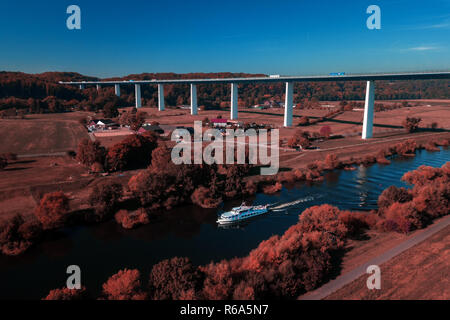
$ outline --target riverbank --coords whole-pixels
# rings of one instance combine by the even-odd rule
[[[3,251],[15,255],[21,253],[40,237],[41,229],[33,214],[35,210],[31,208],[34,201],[42,207],[42,196],[55,187],[68,193],[65,197],[71,201],[70,212],[63,213],[68,217],[76,215],[75,220],[81,222],[104,221],[106,217],[116,212],[122,197],[122,205],[128,201],[140,201],[143,208],[147,202],[152,208],[132,213],[127,213],[128,208],[124,208],[116,218],[117,222],[128,228],[132,228],[137,225],[150,223],[148,210],[163,209],[167,210],[185,204],[187,200],[176,200],[176,195],[168,199],[166,193],[156,196],[155,192],[161,188],[172,187],[163,185],[152,191],[155,186],[148,185],[148,181],[152,180],[165,160],[156,165],[152,163],[153,169],[128,171],[128,175],[120,174],[116,177],[100,177],[88,179],[89,174],[81,174],[78,181],[71,176],[68,181],[48,184],[44,189],[32,188],[17,189],[9,195],[15,195],[22,198],[22,203],[28,206],[29,214],[24,214],[17,205],[17,201],[12,201],[5,197],[5,203],[9,203],[13,210],[3,209],[3,224],[8,225],[10,220],[19,216],[15,221],[20,221],[29,228],[29,223],[35,231],[30,237],[24,236],[27,243],[25,247]],[[385,158],[393,155],[408,156],[415,156],[415,151],[425,148],[433,151],[440,150],[436,146],[448,146],[450,138],[447,139],[447,135],[418,135],[417,139],[407,139],[402,137],[387,141],[383,140],[374,140],[369,142],[340,146],[324,150],[326,155],[325,159],[312,158],[306,167],[294,168],[269,177],[255,176],[248,176],[245,183],[242,178],[248,170],[241,171],[222,168],[226,177],[225,185],[226,189],[213,192],[204,187],[208,181],[200,181],[202,185],[191,195],[192,202],[205,208],[216,208],[222,201],[251,196],[258,192],[262,192],[266,194],[274,194],[280,191],[284,184],[307,181],[312,182],[322,181],[324,172],[336,169],[355,170],[354,164],[368,166],[375,163],[386,164],[391,162]],[[220,170],[208,173],[208,168],[186,169],[183,179],[195,179],[196,174],[214,179],[214,188],[218,189],[217,178]],[[365,148],[365,155],[352,156],[344,160],[338,157],[334,151],[355,148]],[[120,186],[114,201],[108,193],[102,194],[99,190],[110,185]],[[170,158],[170,150],[166,147],[155,149],[160,159]],[[95,205],[91,199],[94,194],[100,194],[99,202]],[[376,147],[377,153],[370,153],[368,145]],[[23,240],[20,235],[9,242],[19,242]],[[311,151],[300,155],[319,154],[319,152]],[[168,166],[168,174],[175,174],[173,169]],[[123,188],[129,189],[126,196],[121,192]],[[50,163],[50,167],[59,167],[57,163]],[[102,212],[98,212],[99,207],[106,207]],[[60,227],[68,223],[58,223]],[[53,228],[44,230],[52,232]],[[93,214],[85,214],[93,210]],[[162,176],[157,179],[167,179]],[[157,207],[155,201],[160,201]]]
[[[299,199],[305,199],[298,205],[289,209],[284,213],[271,214],[237,229],[221,229],[216,227],[215,220],[217,210],[208,210],[186,205],[182,211],[176,208],[167,212],[165,216],[135,230],[125,231],[113,221],[91,226],[73,227],[59,230],[55,235],[32,248],[22,256],[8,258],[0,256],[1,280],[7,291],[0,293],[0,297],[23,297],[24,284],[29,283],[36,284],[26,291],[32,296],[40,298],[51,289],[59,286],[64,277],[65,268],[75,261],[81,265],[84,271],[83,282],[95,295],[100,294],[99,281],[106,281],[108,276],[125,267],[136,268],[144,272],[151,266],[166,258],[177,256],[187,256],[197,265],[238,257],[244,257],[262,241],[274,234],[283,234],[289,227],[297,222],[299,212],[311,206],[331,203],[343,209],[364,210],[376,209],[377,199],[382,190],[393,184],[397,186],[403,172],[415,169],[422,163],[440,167],[448,158],[448,151],[432,153],[424,151],[417,151],[416,157],[397,158],[392,161],[391,165],[357,166],[355,171],[338,170],[325,174],[325,181],[321,183],[286,185],[278,194],[269,196],[260,193],[250,200],[255,204],[280,202],[284,203]],[[239,203],[226,203],[225,209]],[[23,279],[23,285],[11,279]]]
[[[448,262],[450,258],[450,226],[447,227],[413,247],[384,263],[380,265],[381,275],[381,290],[368,290],[366,284],[368,275],[364,275],[324,298],[330,300],[351,300],[355,299],[372,300],[383,300],[387,299],[404,300],[446,300],[450,299],[450,285],[449,281],[450,277]],[[425,232],[431,226],[426,229],[414,232],[405,239],[414,237],[418,233]],[[439,224],[444,218],[440,218],[433,225]]]
[[[450,163],[447,162],[442,168],[422,167],[403,176],[403,180],[415,185],[411,190],[392,187],[385,190],[378,199],[379,208],[377,213],[366,213],[343,211],[327,204],[308,208],[300,214],[298,223],[293,225],[280,236],[276,235],[262,242],[246,256],[222,261],[196,267],[186,258],[173,258],[162,261],[152,267],[149,285],[140,282],[141,274],[139,270],[124,269],[111,277],[103,286],[101,297],[107,299],[208,299],[253,299],[257,300],[271,298],[292,299],[301,293],[310,291],[329,281],[335,274],[339,274],[345,243],[350,239],[358,239],[365,234],[365,230],[381,230],[385,232],[409,232],[409,230],[422,229],[433,220],[449,214],[448,189]],[[71,298],[75,299],[82,298],[84,291],[67,293],[64,289],[51,291],[47,299]],[[415,235],[395,248],[396,250],[409,241],[413,243],[420,236]],[[424,229],[422,235],[427,234],[430,230]],[[183,274],[182,280],[175,275]]]

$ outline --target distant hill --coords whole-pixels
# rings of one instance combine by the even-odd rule
[[[99,92],[93,87],[82,90],[74,86],[62,86],[57,83],[61,81],[131,80],[211,78],[251,77],[264,76],[263,74],[231,73],[227,72],[215,73],[189,73],[185,74],[167,73],[151,73],[133,74],[123,77],[108,78],[102,79],[83,75],[73,72],[47,72],[39,74],[30,74],[19,72],[8,72],[2,71],[0,75],[0,110],[13,108],[26,110],[26,112],[60,112],[75,106],[79,108],[91,110],[102,109],[109,102],[109,108],[134,105],[134,88],[130,86],[121,86],[121,98],[114,97],[113,87],[104,88]],[[450,99],[449,80],[420,80],[415,81],[377,81],[376,99],[381,100],[428,99]],[[296,83],[294,98],[296,103],[306,100],[316,99],[326,101],[357,100],[363,100],[365,95],[365,82],[334,82]],[[285,90],[284,83],[274,83],[272,84],[246,84],[240,85],[239,96],[239,105],[248,106],[262,103],[268,99],[282,100]],[[209,109],[227,107],[230,100],[230,89],[228,85],[222,84],[198,85],[198,93],[199,105]],[[189,85],[165,85],[165,98],[167,106],[175,106],[189,103],[190,99]],[[145,85],[142,89],[143,106],[157,107],[157,86]]]

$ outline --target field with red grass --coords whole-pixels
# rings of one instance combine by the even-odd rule
[[[368,290],[366,285],[367,275],[362,276],[357,280],[349,284],[326,298],[328,299],[368,299],[372,300],[377,299],[415,299],[446,300],[450,299],[450,270],[449,266],[450,256],[450,225],[433,236],[419,244],[413,247],[380,266],[382,283],[381,284],[381,290]]]

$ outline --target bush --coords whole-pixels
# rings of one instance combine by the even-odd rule
[[[406,156],[413,155],[418,148],[417,144],[415,140],[410,139],[399,143],[394,146],[395,153],[400,154],[398,155]]]
[[[282,190],[282,184],[278,182],[276,182],[276,183],[272,185],[268,185],[263,187],[263,193],[266,194],[274,194]]]
[[[288,141],[288,147],[293,148],[299,147],[304,148],[308,148],[311,144],[310,140],[311,136],[309,132],[298,129],[295,133]]]
[[[81,289],[68,289],[67,287],[63,287],[65,288],[51,290],[49,293],[43,300],[82,300],[86,298],[86,289],[82,287]]]
[[[105,148],[101,146],[98,141],[94,141],[94,142],[89,139],[85,138],[79,143],[76,154],[76,160],[87,166],[90,166],[96,162],[103,163],[105,158]]]
[[[112,214],[119,201],[123,194],[123,188],[121,184],[113,182],[107,181],[98,184],[93,188],[91,193],[88,199],[90,205],[94,207],[95,214],[94,221],[101,221],[111,214]]]
[[[382,192],[378,199],[378,203],[377,201],[378,207],[380,212],[382,212],[387,208],[392,205],[392,204],[397,202],[402,203],[408,202],[412,200],[412,195],[404,188],[398,188],[394,186],[390,186]]]
[[[324,162],[324,169],[329,170],[333,170],[338,168],[341,167],[342,163],[340,162],[335,154],[327,154],[327,155]]]
[[[351,237],[356,237],[363,233],[366,230],[371,228],[375,226],[378,220],[376,215],[368,213],[360,212],[355,212],[345,211],[340,213],[339,220],[343,222],[348,231],[348,235]]]
[[[126,210],[122,210],[118,211],[115,215],[115,218],[116,222],[126,229],[132,229],[140,225],[144,225],[150,223],[149,218],[147,214],[144,209],[141,209],[137,211],[139,212],[131,213],[130,213]]]
[[[420,121],[421,123],[421,118],[407,117],[403,122],[403,127],[410,133],[417,131]]]
[[[21,215],[15,215],[13,218],[7,221],[0,224],[0,250],[3,254],[12,256],[21,254],[29,248],[32,244],[32,240],[36,239],[40,235],[42,231],[41,227],[33,221],[27,221],[26,223]]]
[[[195,190],[191,196],[191,199],[193,203],[203,208],[217,208],[223,200],[220,198],[214,198],[209,188],[203,187],[205,186],[200,186]]]

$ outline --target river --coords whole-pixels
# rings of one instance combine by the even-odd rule
[[[399,186],[407,186],[400,179],[404,173],[415,169],[422,165],[439,167],[450,160],[450,148],[445,148],[438,152],[417,151],[416,157],[400,158],[393,159],[390,165],[375,165],[368,167],[358,166],[355,171],[338,170],[326,173],[324,182],[310,184],[298,183],[282,190],[279,194],[269,196],[260,193],[246,202],[255,204],[276,203],[282,205],[296,201],[296,205],[286,206],[286,211],[272,212],[237,228],[219,228],[215,222],[218,210],[203,209],[193,206],[187,206],[170,211],[163,217],[135,230],[124,230],[113,221],[97,225],[69,228],[62,230],[18,257],[0,256],[0,299],[38,299],[44,297],[51,289],[63,287],[67,279],[66,268],[70,265],[77,265],[81,267],[82,284],[95,295],[100,293],[102,283],[119,270],[125,268],[138,268],[146,280],[153,265],[161,260],[177,256],[189,257],[194,264],[202,264],[246,255],[262,241],[274,234],[281,234],[298,221],[298,215],[307,207],[326,203],[334,205],[341,209],[360,210],[368,210],[375,209],[378,196],[386,188],[392,185]],[[239,202],[229,202],[221,209],[227,209],[240,204]]]

